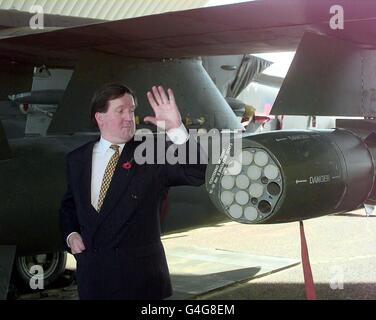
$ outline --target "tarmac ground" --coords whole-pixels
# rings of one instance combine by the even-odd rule
[[[226,300],[267,300],[273,299],[305,300],[303,271],[300,261],[300,238],[298,222],[285,224],[269,225],[245,225],[234,222],[227,222],[222,224],[214,225],[163,236],[162,239],[168,259],[173,286],[175,291],[171,299]],[[367,217],[363,209],[347,213],[327,216],[304,221],[305,232],[309,250],[311,266],[318,299],[325,300],[364,299],[376,300],[376,215]],[[19,299],[78,299],[74,278],[75,260],[71,255],[68,260],[65,278],[71,280],[69,284],[61,282],[65,287],[24,295]]]

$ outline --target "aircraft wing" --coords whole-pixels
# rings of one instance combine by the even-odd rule
[[[334,35],[352,42],[374,47],[376,43],[376,3],[372,0],[322,0],[318,1],[304,0],[261,0],[236,4],[168,13],[62,29],[0,40],[0,60],[10,63],[17,63],[37,65],[46,64],[59,66],[72,65],[82,52],[90,52],[107,53],[122,56],[142,58],[174,58],[200,56],[295,50],[304,32],[309,31]],[[345,30],[331,30],[329,23],[333,16],[329,9],[334,5],[340,5],[344,8]]]
[[[16,45],[14,47],[2,42],[0,46],[0,100],[5,99],[11,93],[29,91],[32,83],[33,66],[45,63],[35,63],[39,60],[29,57],[25,60],[17,58],[17,56],[28,57],[28,52]],[[34,14],[15,10],[0,10],[0,41],[10,37],[16,38],[25,35],[35,34],[68,27],[84,25],[101,22],[102,20],[82,18],[45,14],[43,18],[45,30],[32,30],[29,25],[30,20]],[[44,57],[46,64],[52,62],[49,54]],[[25,65],[26,60],[30,60],[29,64]],[[66,60],[65,64],[69,63]]]
[[[22,11],[14,10],[8,10],[0,9],[0,40],[6,38],[47,32],[70,27],[89,25],[95,23],[103,22],[105,20],[83,18],[77,17],[57,15],[47,14],[43,14],[43,29],[30,29],[30,22],[34,15],[34,14]]]

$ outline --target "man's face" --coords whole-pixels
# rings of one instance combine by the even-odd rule
[[[106,113],[102,113],[98,112],[95,115],[102,137],[112,143],[117,144],[125,143],[129,141],[134,135],[135,131],[135,118],[134,114],[135,108],[135,103],[133,97],[129,94],[122,95],[124,96],[108,101],[108,109]]]

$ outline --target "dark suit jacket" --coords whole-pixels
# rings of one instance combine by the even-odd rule
[[[68,188],[62,202],[60,213],[60,223],[64,240],[71,232],[76,231],[80,233],[83,239],[86,249],[83,253],[75,255],[77,262],[77,280],[80,299],[162,299],[172,295],[172,290],[169,273],[164,250],[160,238],[160,210],[162,201],[168,187],[182,185],[202,185],[204,180],[205,165],[137,165],[133,160],[131,169],[124,169],[123,164],[132,160],[137,143],[132,140],[125,145],[114,174],[100,213],[91,206],[91,172],[93,147],[96,141],[91,142],[73,151],[67,157],[68,169]]]

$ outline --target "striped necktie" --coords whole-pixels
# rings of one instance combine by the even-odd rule
[[[102,182],[98,201],[97,210],[99,212],[101,208],[108,189],[114,172],[118,161],[120,156],[119,150],[119,146],[117,145],[112,145],[109,147],[115,151],[107,165],[103,178]]]

